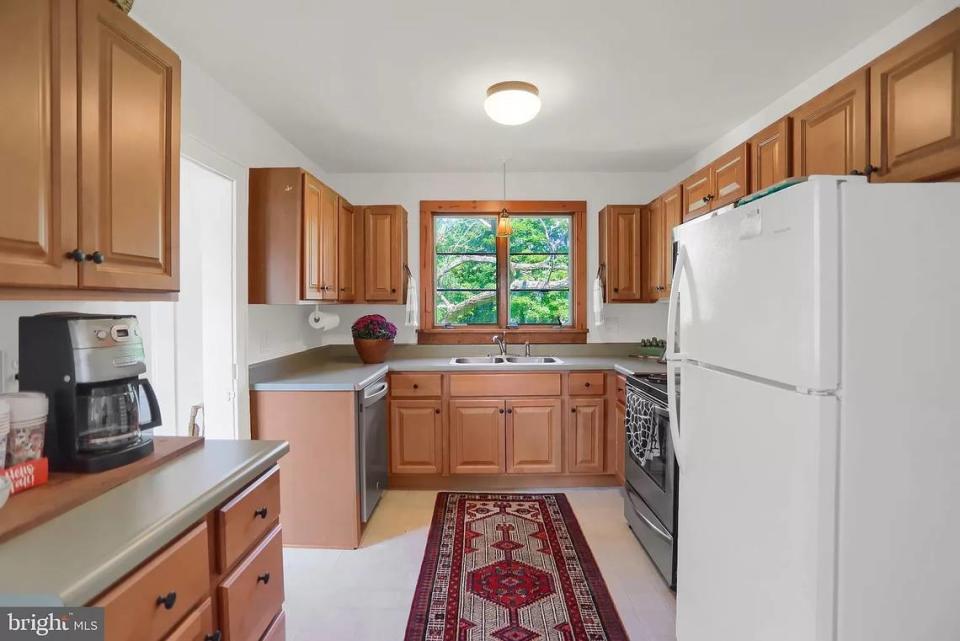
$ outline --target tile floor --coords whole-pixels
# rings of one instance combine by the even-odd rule
[[[436,492],[394,490],[385,494],[365,532],[361,548],[357,550],[313,550],[290,548],[284,549],[287,623],[287,641],[402,641],[434,506]],[[631,641],[674,641],[675,599],[624,522],[621,492],[616,488],[565,490],[612,595]]]

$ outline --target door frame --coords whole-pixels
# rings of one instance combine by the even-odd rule
[[[232,247],[233,290],[232,294],[233,324],[231,331],[233,338],[234,381],[235,385],[234,397],[236,424],[234,434],[237,439],[251,439],[249,393],[249,380],[247,364],[248,317],[247,304],[247,252],[248,222],[246,214],[248,206],[248,172],[243,166],[221,154],[201,140],[189,134],[184,134],[181,145],[181,157],[222,176],[234,184],[233,196]],[[176,376],[176,362],[173,369]]]

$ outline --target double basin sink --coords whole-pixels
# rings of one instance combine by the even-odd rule
[[[467,357],[455,357],[450,360],[450,365],[502,365],[506,366],[513,365],[538,365],[561,364],[564,362],[556,357],[546,356],[516,356],[507,355],[503,356]]]

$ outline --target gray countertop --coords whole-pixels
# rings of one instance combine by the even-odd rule
[[[340,354],[308,362],[301,359],[287,367],[280,367],[259,375],[252,374],[250,388],[256,391],[353,391],[361,389],[387,372],[441,371],[448,372],[501,372],[599,370],[615,370],[623,374],[665,372],[665,366],[654,361],[625,356],[596,355],[576,356],[558,355],[562,362],[557,364],[463,365],[454,365],[450,363],[451,356],[437,357],[403,357],[392,359],[381,365],[363,365],[355,355]]]
[[[67,606],[79,606],[87,603],[145,561],[184,531],[276,463],[289,449],[288,443],[280,441],[233,441],[207,440],[200,446],[0,545],[1,602],[18,594],[20,605],[27,605],[32,599],[23,596],[57,597]]]

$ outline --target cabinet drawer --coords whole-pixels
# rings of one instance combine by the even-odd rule
[[[604,394],[604,374],[601,372],[573,372],[569,374],[569,394],[575,396],[600,396]]]
[[[281,609],[284,598],[284,586],[281,527],[277,525],[269,534],[218,587],[221,617],[221,628],[224,633],[224,641],[258,641]]]
[[[171,634],[165,637],[164,641],[207,641],[215,636],[211,599],[207,598],[204,602],[193,611],[187,617],[181,624],[177,626]]]
[[[153,641],[163,638],[195,605],[208,596],[210,567],[209,562],[206,523],[201,523],[170,546],[158,554],[98,600],[92,605],[104,608],[105,641]]]
[[[439,374],[393,374],[390,379],[391,393],[394,397],[439,397],[441,394],[441,384],[442,376]]]
[[[219,540],[217,560],[219,571],[224,572],[231,566],[269,530],[278,519],[280,508],[279,469],[274,467],[239,493],[217,510],[217,520]]]
[[[561,395],[561,373],[500,373],[496,374],[450,374],[450,395],[457,397],[493,397],[556,396]]]
[[[626,398],[625,394],[626,388],[626,377],[621,375],[616,375],[616,402],[625,406],[626,402]]]
[[[260,641],[285,641],[285,612],[281,611],[274,620]]]

